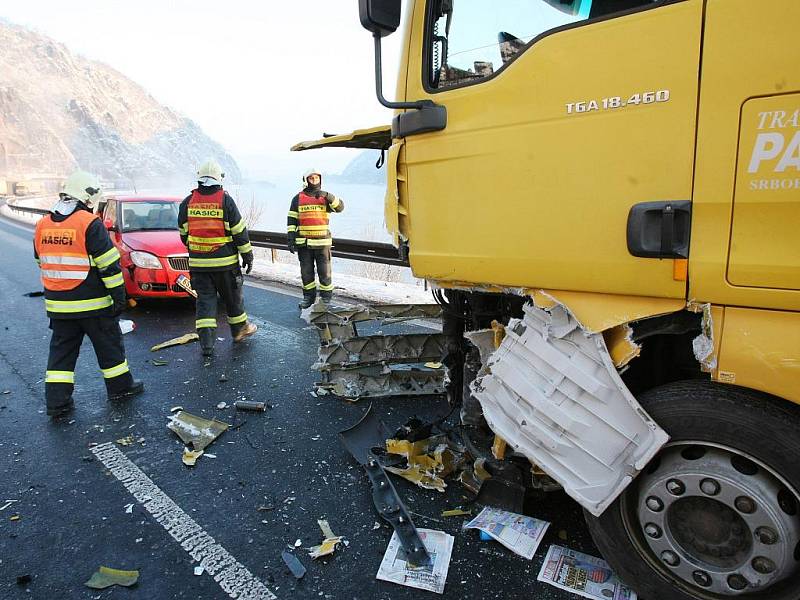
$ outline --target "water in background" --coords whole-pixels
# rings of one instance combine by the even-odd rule
[[[391,243],[391,238],[384,227],[384,204],[385,186],[374,185],[325,183],[322,188],[340,197],[345,203],[344,213],[330,215],[330,226],[334,237]],[[299,182],[272,185],[264,183],[248,183],[226,187],[245,216],[249,210],[259,217],[252,229],[280,232],[285,232],[287,213],[291,200],[301,189]]]

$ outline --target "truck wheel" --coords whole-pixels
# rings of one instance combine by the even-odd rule
[[[585,512],[590,532],[601,553],[620,577],[647,600],[716,600],[739,597],[755,600],[800,600],[800,411],[796,406],[755,391],[704,381],[686,381],[668,384],[644,393],[638,401],[672,439],[625,491],[598,519]]]

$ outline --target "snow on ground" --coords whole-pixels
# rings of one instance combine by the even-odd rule
[[[397,281],[400,272],[405,269],[372,263],[358,263],[349,265],[349,270],[357,269],[374,276],[368,277],[351,273],[343,273],[334,268],[333,284],[337,287],[333,293],[369,302],[407,304],[414,303],[432,303],[431,290],[425,290],[422,282],[414,283],[405,283]],[[296,257],[284,251],[273,251],[265,248],[254,248],[255,260],[251,276],[268,281],[274,281],[297,288],[301,288],[299,264]],[[35,224],[41,215],[15,211],[5,203],[0,209],[0,214],[14,220],[29,224]],[[41,208],[51,208],[54,202],[54,198],[32,198],[21,201],[12,200],[22,206]],[[334,260],[334,267],[343,264],[345,260]],[[345,261],[350,264],[355,261]]]

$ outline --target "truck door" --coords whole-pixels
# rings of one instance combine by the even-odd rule
[[[405,95],[411,99],[428,98],[447,107],[447,127],[442,131],[406,137],[404,157],[408,189],[405,237],[409,239],[411,264],[417,276],[436,280],[678,298],[685,297],[686,283],[673,277],[673,260],[637,258],[628,253],[625,230],[630,209],[639,202],[691,200],[702,10],[702,1],[653,2],[645,1],[609,2],[602,0],[503,2],[429,0],[414,7]]]

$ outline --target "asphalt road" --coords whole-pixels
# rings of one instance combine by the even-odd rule
[[[208,573],[194,576],[195,561],[91,452],[92,446],[131,436],[140,442],[118,448],[166,495],[279,598],[413,598],[427,593],[374,579],[392,532],[388,525],[373,526],[378,522],[367,477],[339,444],[337,432],[358,421],[368,405],[312,395],[317,337],[298,316],[296,291],[247,286],[246,309],[260,329],[253,339],[233,347],[227,328],[219,327],[216,359],[206,365],[196,343],[151,353],[153,344],[193,331],[193,305],[173,302],[143,304],[124,315],[137,323],[135,331],[125,336],[128,359],[135,376],[145,380],[146,393],[120,405],[109,404],[90,344],[85,344],[76,370],[75,411],[68,420],[53,422],[44,413],[43,383],[49,335],[42,299],[22,295],[41,288],[31,249],[31,230],[0,218],[0,294],[3,310],[0,320],[0,501],[17,500],[0,512],[0,598],[216,599],[229,597]],[[448,598],[577,598],[535,580],[547,549],[552,542],[596,554],[576,504],[556,493],[536,507],[535,515],[552,523],[535,559],[527,561],[493,542],[480,541],[476,531],[462,531],[463,518],[440,518],[441,511],[466,502],[465,490],[453,481],[444,494],[423,490],[397,478],[394,483],[419,527],[444,530],[456,537],[444,596]],[[238,425],[221,436],[206,450],[217,458],[201,457],[193,469],[181,464],[182,443],[166,426],[171,407],[179,405],[192,413]],[[445,400],[403,398],[376,402],[374,409],[392,431],[414,414],[425,420],[449,411]],[[83,586],[98,566],[141,570],[137,586],[96,591]],[[312,561],[304,548],[321,543],[320,517],[328,520],[334,532],[350,541],[332,556]],[[243,398],[265,401],[272,407],[264,413],[237,413],[231,408],[218,410],[215,405]],[[309,571],[299,582],[287,571],[280,554],[301,539],[294,553]],[[30,582],[18,586],[16,577],[30,575]],[[153,366],[152,358],[166,359],[167,366]]]

